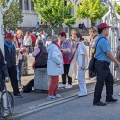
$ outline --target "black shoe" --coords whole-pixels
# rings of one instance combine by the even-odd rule
[[[20,94],[17,94],[13,96],[16,98],[22,98],[24,96]]]
[[[113,99],[106,99],[106,102],[109,102],[107,103],[112,102],[117,102],[119,100],[117,99],[111,98]]]
[[[96,103],[93,103],[93,105],[98,106],[106,106],[107,104],[100,101]]]

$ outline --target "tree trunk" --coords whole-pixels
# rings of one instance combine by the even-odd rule
[[[54,35],[54,29],[52,27],[52,35]]]
[[[91,26],[95,26],[95,22],[90,23],[93,25]]]
[[[67,37],[70,38],[70,27],[68,27],[68,30]]]

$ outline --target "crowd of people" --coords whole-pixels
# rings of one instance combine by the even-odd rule
[[[103,23],[98,26],[98,28],[92,27],[89,30],[90,37],[89,56],[87,50],[87,49],[84,43],[83,44],[84,39],[81,34],[76,31],[75,29],[71,30],[71,37],[67,39],[66,33],[65,32],[61,32],[57,35],[49,36],[46,32],[45,30],[41,31],[38,35],[34,30],[29,32],[27,31],[25,35],[23,40],[22,41],[23,36],[23,32],[19,29],[14,36],[12,33],[6,33],[5,36],[4,46],[5,50],[5,59],[6,63],[2,60],[3,58],[2,52],[0,50],[0,56],[1,54],[0,60],[1,64],[0,69],[2,74],[1,75],[0,84],[1,90],[4,90],[2,80],[3,77],[7,83],[10,79],[14,94],[15,97],[22,97],[22,96],[19,91],[19,87],[21,84],[21,75],[22,65],[24,54],[26,51],[28,55],[32,52],[32,56],[34,57],[36,62],[35,67],[35,69],[40,68],[47,68],[47,74],[51,76],[51,80],[49,88],[48,95],[47,99],[52,100],[56,99],[61,97],[61,96],[58,92],[58,87],[60,88],[64,88],[68,89],[73,87],[72,84],[72,80],[74,79],[78,79],[78,82],[80,90],[77,93],[79,97],[86,96],[87,94],[87,90],[85,78],[85,73],[89,63],[89,59],[91,60],[95,57],[96,61],[95,62],[95,67],[96,71],[90,71],[89,69],[89,77],[92,79],[97,79],[94,95],[93,105],[101,106],[105,106],[107,104],[105,103],[100,101],[103,87],[105,82],[106,88],[106,102],[116,102],[117,100],[112,97],[113,93],[113,77],[110,71],[109,66],[112,60],[115,64],[115,70],[119,71],[120,64],[119,55],[120,55],[119,48],[119,46],[117,50],[117,59],[111,54],[110,50],[110,46],[107,37],[109,33],[108,29],[111,27],[106,24],[107,23]],[[59,75],[63,76],[62,77],[62,82],[63,83],[59,84]],[[68,83],[66,79],[66,77],[68,79]]]

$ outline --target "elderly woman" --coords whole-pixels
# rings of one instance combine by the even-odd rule
[[[90,40],[89,53],[89,57],[92,58],[94,53],[94,46],[97,39],[97,34],[98,34],[97,30],[93,25],[89,30]],[[90,71],[89,69],[89,78],[90,76],[91,80],[95,80],[96,78],[96,72]]]
[[[52,39],[51,37],[52,42],[47,48],[48,56],[47,67],[47,71],[48,75],[52,76],[51,77],[51,81],[48,93],[48,95],[47,99],[52,100],[58,98],[59,98],[62,96],[58,94],[58,89],[59,75],[62,75],[64,73],[63,64],[63,59],[62,54],[60,48],[60,46],[58,44],[58,36],[54,35],[53,37],[52,35]]]
[[[92,26],[89,30],[90,40],[90,45],[89,52],[90,56],[89,54],[90,58],[92,58],[94,51],[94,46],[97,39],[97,33],[98,35],[97,30],[96,28]]]
[[[39,44],[36,46],[38,46],[34,51],[32,54],[34,58],[35,57],[36,64],[35,68],[47,68],[47,62],[48,54],[46,50],[46,48],[43,44],[43,41],[41,40],[39,40],[37,44]],[[36,60],[37,60],[37,61],[36,62]]]
[[[72,48],[70,40],[67,40],[66,37],[66,33],[65,32],[61,32],[59,35],[59,37],[61,44],[60,43],[61,50],[63,54],[64,66],[64,74],[62,74],[62,83],[58,86],[61,88],[66,88],[67,89],[72,88],[72,78],[68,76],[68,75],[70,64],[71,59],[72,55],[72,50],[71,52]],[[66,87],[66,84],[66,75],[68,78],[68,83]]]

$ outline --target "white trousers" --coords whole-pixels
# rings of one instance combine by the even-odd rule
[[[87,90],[86,86],[85,75],[86,70],[82,70],[79,66],[78,73],[78,80],[80,91],[81,93],[86,94],[87,94]]]

